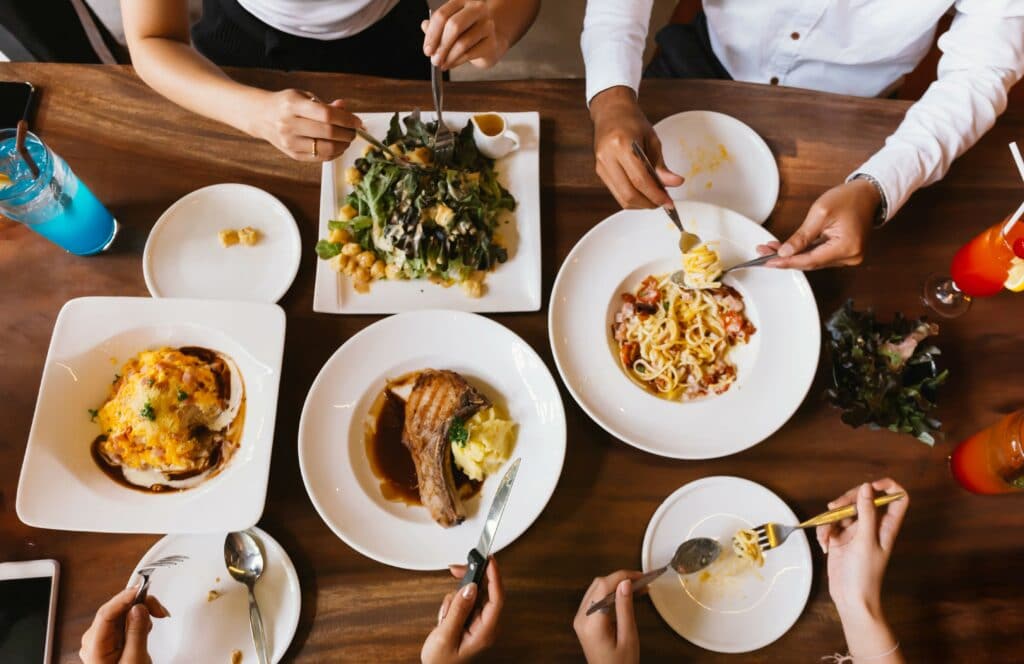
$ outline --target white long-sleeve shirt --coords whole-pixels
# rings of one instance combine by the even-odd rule
[[[1008,91],[1024,74],[1024,0],[727,0],[703,0],[712,50],[735,80],[784,85],[861,96],[878,96],[914,69],[930,49],[939,19],[953,7],[956,12],[951,28],[937,42],[942,53],[937,78],[877,153],[854,172],[872,176],[881,186],[887,205],[887,218],[893,216],[915,190],[943,178],[953,160],[974,144],[1006,109]],[[581,45],[586,66],[588,102],[599,92],[615,85],[638,89],[642,71],[642,58],[653,0],[588,0]]]

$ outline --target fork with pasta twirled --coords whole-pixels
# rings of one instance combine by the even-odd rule
[[[784,543],[791,533],[797,530],[829,524],[856,516],[857,510],[855,503],[825,512],[794,526],[785,526],[770,522],[761,525],[751,530],[740,531],[737,535],[739,537],[741,533],[752,542],[755,542],[761,552],[766,552],[779,546]],[[906,493],[901,491],[896,493],[880,496],[873,501],[876,508],[881,507],[905,498]]]

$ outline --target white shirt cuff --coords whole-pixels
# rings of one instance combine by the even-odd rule
[[[881,223],[887,223],[907,201],[916,188],[915,184],[904,174],[916,171],[917,165],[917,156],[912,154],[899,154],[904,151],[914,152],[891,146],[887,146],[877,152],[847,178],[847,183],[858,174],[868,175],[877,182],[882,191],[886,208],[886,214]],[[900,168],[900,164],[908,159],[912,162],[912,166]]]
[[[637,93],[642,75],[642,60],[628,44],[613,44],[600,48],[591,48],[586,51],[586,96],[588,107],[593,97],[606,89],[617,86],[627,86]]]

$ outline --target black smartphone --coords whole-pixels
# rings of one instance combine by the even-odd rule
[[[0,563],[0,663],[48,664],[53,661],[52,650],[55,622],[59,568],[56,560],[33,560],[28,561]]]
[[[14,128],[21,119],[29,120],[35,91],[34,87],[30,82],[8,81],[0,81],[0,129],[7,128]]]

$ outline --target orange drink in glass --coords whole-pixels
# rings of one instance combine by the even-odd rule
[[[996,494],[1024,490],[1024,409],[1003,417],[999,421],[966,439],[958,445],[949,459],[951,471],[958,482],[969,491],[980,494]]]

